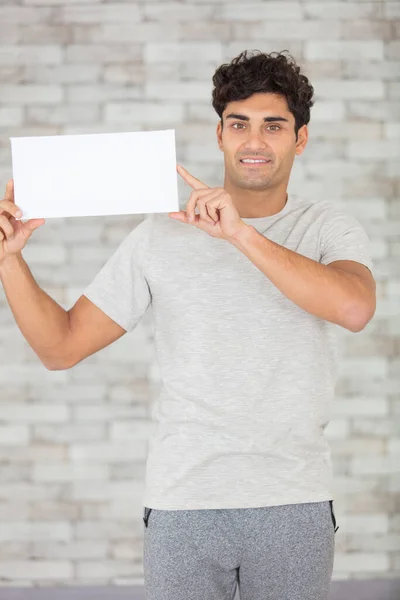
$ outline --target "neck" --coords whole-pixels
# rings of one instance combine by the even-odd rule
[[[274,215],[281,211],[284,207],[287,201],[287,183],[276,188],[260,190],[246,189],[240,188],[234,185],[225,178],[224,188],[230,195],[234,204],[238,211],[241,218],[259,218]]]

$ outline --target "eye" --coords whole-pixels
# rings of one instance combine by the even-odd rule
[[[267,129],[269,127],[274,127],[278,129],[274,129],[276,130],[274,131],[279,130],[282,128],[280,126],[276,125],[269,125],[268,127],[267,125]]]
[[[244,128],[244,124],[242,123],[234,123],[232,126],[233,128],[237,125],[242,127],[243,126]]]

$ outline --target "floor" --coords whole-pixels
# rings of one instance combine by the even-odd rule
[[[22,589],[12,588],[0,588],[0,600],[129,600],[145,600],[144,587],[119,587],[71,588],[26,588]],[[391,580],[380,579],[363,581],[358,580],[344,581],[333,581],[331,587],[331,595],[329,600],[400,600],[400,579]],[[234,600],[239,600],[241,596],[237,595]]]

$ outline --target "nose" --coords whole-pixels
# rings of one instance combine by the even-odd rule
[[[248,137],[244,145],[244,146],[246,150],[248,149],[253,151],[260,150],[265,150],[267,147],[267,145],[263,139],[262,136],[257,133],[251,133]]]

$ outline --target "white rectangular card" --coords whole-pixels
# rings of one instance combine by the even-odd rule
[[[14,184],[15,203],[23,212],[22,219],[111,215],[157,213],[179,211],[175,140],[175,130],[118,133],[20,137],[10,138]]]

